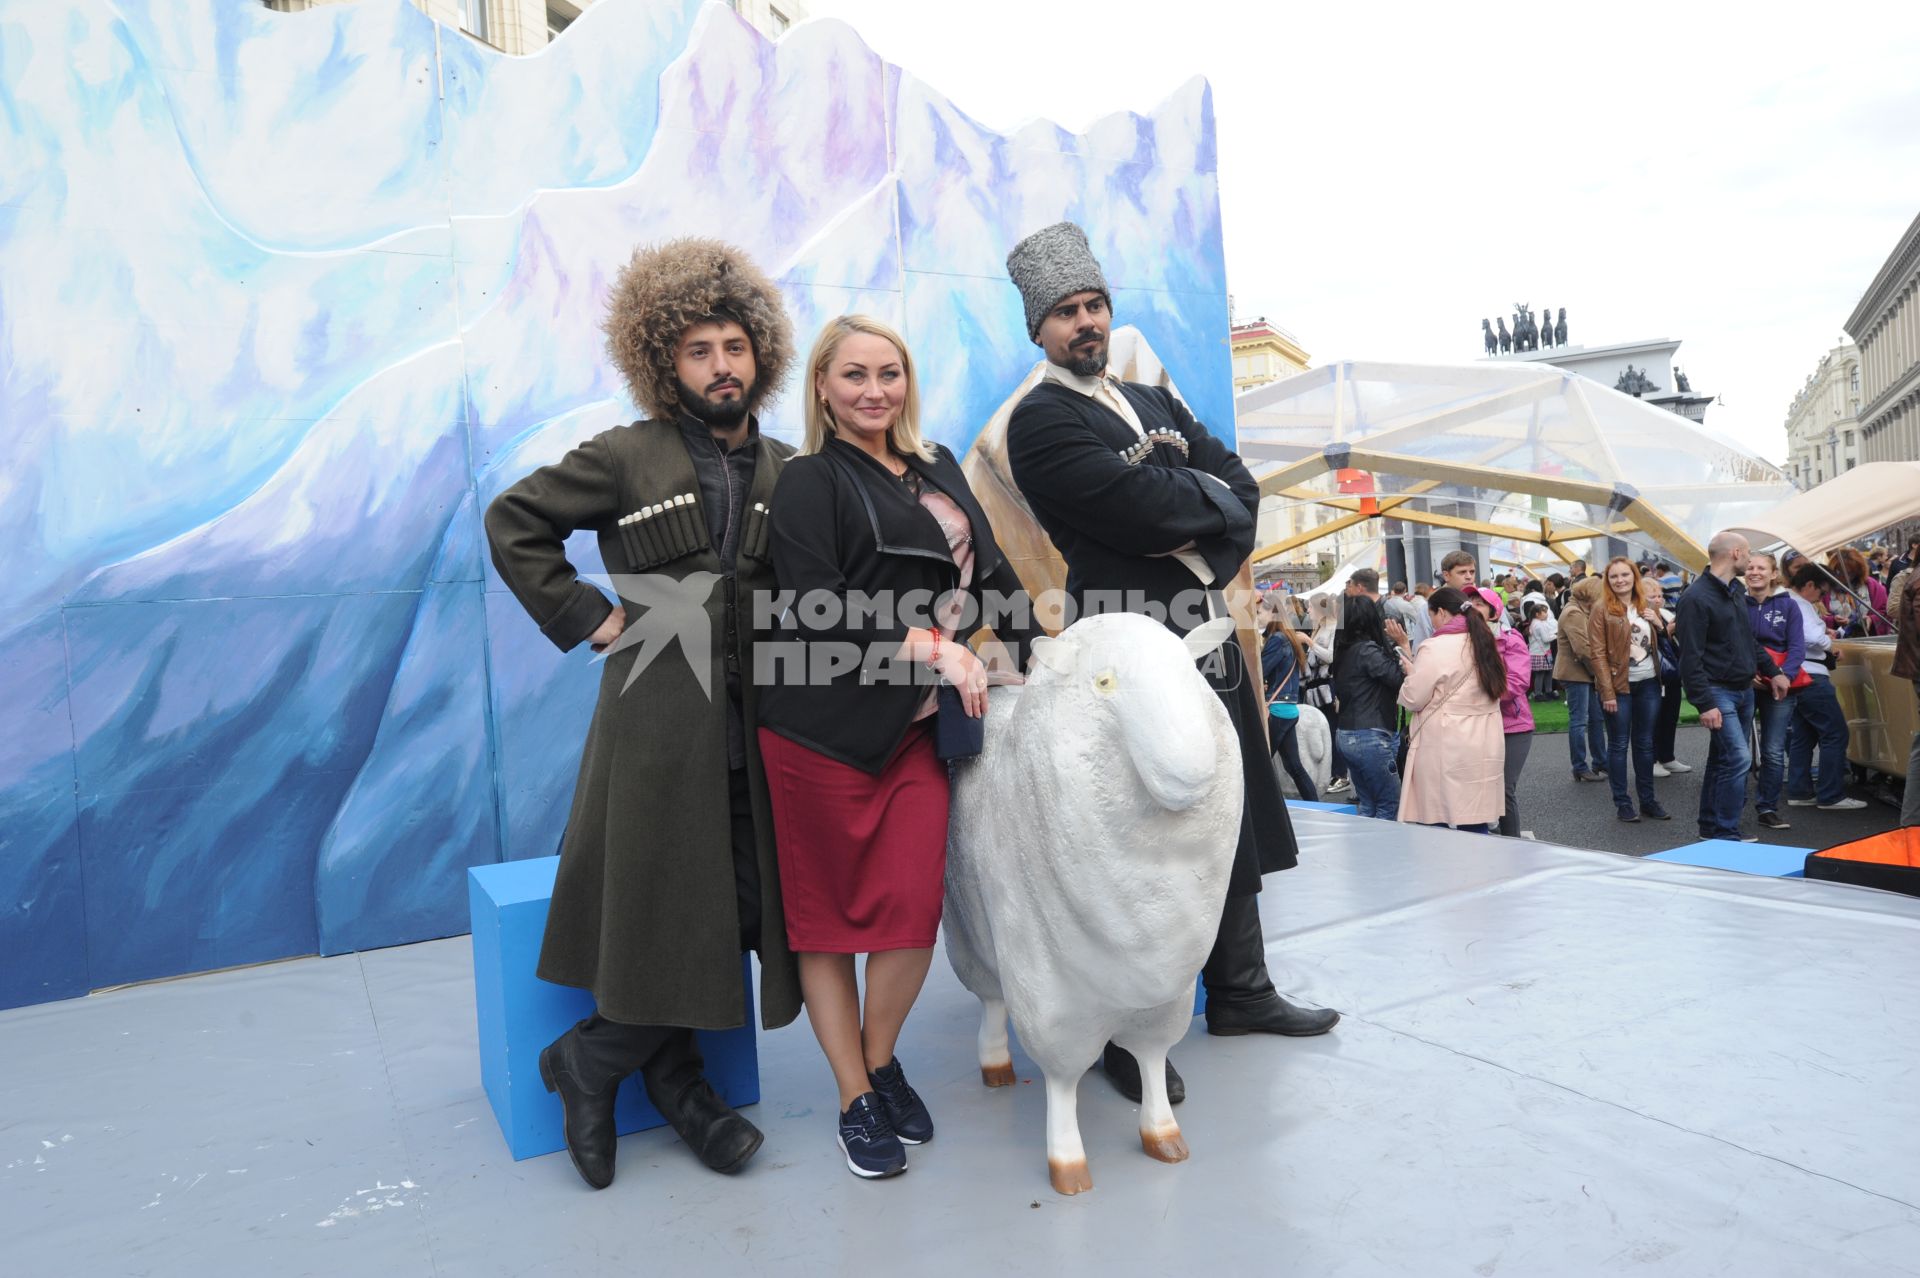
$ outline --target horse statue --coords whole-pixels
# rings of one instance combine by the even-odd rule
[[[1498,326],[1497,338],[1501,354],[1512,352],[1515,347],[1515,343],[1507,327],[1505,319],[1503,317],[1497,320]]]
[[[1487,355],[1492,356],[1498,352],[1499,344],[1487,319],[1483,318],[1482,323],[1483,341]]]

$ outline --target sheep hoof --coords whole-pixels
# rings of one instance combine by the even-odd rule
[[[1050,1180],[1053,1190],[1063,1195],[1073,1195],[1092,1190],[1093,1184],[1085,1159],[1081,1158],[1067,1163],[1049,1159]]]
[[[1177,1163],[1189,1159],[1189,1150],[1177,1126],[1169,1123],[1166,1127],[1141,1131],[1142,1148],[1151,1158],[1168,1163]]]
[[[1015,1071],[1010,1061],[993,1064],[982,1064],[981,1075],[983,1084],[988,1087],[1003,1087],[1015,1085],[1016,1080]]]

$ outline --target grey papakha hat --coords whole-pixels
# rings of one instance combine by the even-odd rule
[[[1073,222],[1061,221],[1036,232],[1021,240],[1006,257],[1008,273],[1022,294],[1030,339],[1035,339],[1044,317],[1061,299],[1083,291],[1097,291],[1111,303],[1110,293],[1099,263],[1093,256],[1086,233]]]

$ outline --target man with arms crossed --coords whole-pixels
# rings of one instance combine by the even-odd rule
[[[1047,355],[1045,377],[1014,409],[1006,438],[1014,481],[1068,565],[1067,588],[1082,616],[1100,595],[1163,614],[1171,629],[1183,634],[1225,607],[1211,592],[1227,585],[1252,553],[1259,490],[1241,460],[1214,437],[1166,389],[1121,382],[1106,373],[1111,295],[1081,227],[1062,221],[1023,240],[1008,256],[1008,270],[1023,296],[1029,336]],[[1294,835],[1268,751],[1259,699],[1236,641],[1230,639],[1203,664],[1239,736],[1246,792],[1240,837],[1220,929],[1203,973],[1209,1033],[1228,1035],[1262,1032],[1299,1036],[1324,1034],[1338,1021],[1338,1012],[1298,1007],[1276,993],[1267,972],[1257,896],[1263,875],[1296,864]],[[1140,1099],[1138,1066],[1129,1053],[1109,1042],[1103,1067],[1125,1096]],[[1184,1085],[1168,1064],[1169,1098],[1184,1097]]]

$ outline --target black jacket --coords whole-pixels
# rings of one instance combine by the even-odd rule
[[[820,453],[796,457],[784,468],[770,505],[770,544],[779,593],[773,633],[763,643],[755,677],[761,688],[759,722],[778,734],[838,761],[878,775],[904,738],[934,678],[923,663],[893,659],[909,628],[930,625],[931,602],[956,588],[958,571],[938,521],[880,462],[852,445],[833,438]],[[986,621],[1023,670],[1037,629],[1030,603],[951,452],[937,445],[935,462],[907,458],[908,466],[957,505],[972,525],[973,569],[969,607],[953,639],[963,643]],[[867,601],[880,605],[867,610],[847,605]]]
[[[1376,642],[1362,642],[1337,651],[1333,677],[1340,708],[1339,725],[1340,730],[1380,729],[1391,732],[1396,729],[1398,708],[1397,697],[1406,674],[1397,659]]]
[[[1171,627],[1182,634],[1207,618],[1194,573],[1167,553],[1191,542],[1212,571],[1215,588],[1225,588],[1253,551],[1259,488],[1237,456],[1208,432],[1166,388],[1119,383],[1146,431],[1178,435],[1186,444],[1186,453],[1163,442],[1137,463],[1125,458],[1138,441],[1130,426],[1109,408],[1066,386],[1043,380],[1013,409],[1006,438],[1013,479],[1068,567],[1067,588],[1080,611],[1141,610],[1089,600],[1090,592],[1110,593],[1122,600],[1131,592],[1148,605],[1170,608],[1178,601],[1189,605]]]
[[[1206,594],[1186,564],[1168,553],[1190,542],[1207,563],[1217,590],[1227,587],[1253,549],[1259,488],[1240,458],[1214,436],[1165,388],[1119,383],[1153,446],[1147,449],[1119,413],[1065,385],[1043,380],[1023,397],[1008,421],[1007,453],[1015,484],[1068,566],[1067,588],[1081,614],[1122,609],[1155,616],[1182,635],[1208,617]],[[1260,891],[1260,876],[1296,865],[1297,845],[1268,749],[1266,714],[1236,640],[1229,638],[1201,668],[1220,697],[1240,742],[1245,788],[1241,831],[1228,894],[1247,897]]]
[[[1675,610],[1681,653],[1681,677],[1686,698],[1703,712],[1714,707],[1709,695],[1710,688],[1749,689],[1756,673],[1774,675],[1780,671],[1753,632],[1744,583],[1722,581],[1710,571],[1700,574],[1682,595]]]

